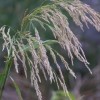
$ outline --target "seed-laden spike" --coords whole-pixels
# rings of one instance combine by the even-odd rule
[[[39,49],[38,47],[39,52],[39,56],[40,56],[41,63],[44,67],[46,69],[47,73],[49,76],[49,77],[51,84],[54,77],[53,76],[52,68],[49,61],[48,56],[47,56],[45,47],[43,45],[41,40],[40,39],[39,33],[38,32],[36,28],[35,30],[35,34],[39,44]]]
[[[58,56],[61,60],[67,70],[75,77],[76,77],[75,74],[70,68],[64,58],[60,54],[56,52],[49,46],[48,47],[54,61],[59,71],[60,75],[60,77],[58,77],[56,73],[54,73],[53,69],[50,64],[49,59],[49,57],[47,55],[47,51],[45,47],[45,44],[43,44],[43,41],[39,34],[40,34],[38,28],[35,26],[34,21],[38,22],[43,29],[46,30],[46,26],[51,30],[55,39],[56,40],[57,40],[61,47],[68,52],[68,56],[71,60],[73,66],[74,55],[78,60],[79,60],[85,64],[88,70],[92,73],[88,66],[89,63],[88,62],[86,58],[82,49],[82,47],[79,41],[72,30],[71,30],[68,19],[67,17],[70,16],[73,20],[74,23],[79,26],[83,31],[83,23],[89,28],[88,23],[89,25],[89,23],[95,27],[97,31],[100,31],[100,14],[94,11],[91,7],[86,4],[85,4],[78,0],[50,0],[53,2],[52,3],[42,6],[36,9],[30,14],[27,15],[23,20],[21,26],[21,28],[20,35],[17,31],[17,39],[15,35],[15,38],[11,37],[10,33],[10,29],[9,29],[5,31],[5,26],[4,26],[0,28],[0,32],[4,41],[3,46],[3,50],[6,49],[7,51],[7,57],[13,57],[17,73],[18,71],[18,60],[20,60],[22,62],[24,70],[26,76],[27,78],[27,67],[31,68],[30,69],[31,83],[34,87],[39,98],[39,100],[42,100],[42,97],[41,92],[40,92],[38,83],[42,81],[41,80],[39,74],[39,69],[41,69],[42,73],[43,73],[46,80],[47,80],[47,76],[49,76],[49,79],[52,84],[52,81],[56,81],[57,83],[58,89],[59,87],[59,82],[60,84],[64,90],[64,91],[68,93],[63,74],[61,69],[56,59],[56,56]],[[33,37],[33,33],[30,28],[34,28],[33,29],[35,32],[35,37]],[[68,16],[66,15],[62,12],[63,10],[69,14]],[[31,57],[27,54],[30,53],[32,57]],[[27,62],[29,66],[26,65]],[[27,51],[26,49],[25,47],[27,47]],[[35,46],[36,44],[36,48]]]

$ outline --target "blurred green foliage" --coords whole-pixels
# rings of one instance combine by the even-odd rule
[[[53,96],[52,96],[51,100],[69,100],[68,95],[67,97],[67,93],[66,95],[63,91],[56,91],[58,92],[53,92]],[[74,95],[70,92],[69,91],[69,95],[72,100],[76,100]]]
[[[35,8],[41,6],[41,5],[46,3],[45,2],[45,0],[0,0],[0,27],[4,25],[7,25],[15,29],[18,29],[20,26],[20,24],[24,16],[29,13]],[[51,0],[46,0],[46,1],[50,1]]]

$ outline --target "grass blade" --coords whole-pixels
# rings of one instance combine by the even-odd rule
[[[19,100],[23,100],[19,87],[12,77],[10,75],[10,78],[12,81],[16,90],[17,94],[18,94]]]
[[[6,63],[5,68],[1,74],[0,72],[0,100],[1,100],[3,91],[4,89],[5,83],[8,76],[9,72],[11,68],[11,64],[12,64],[11,58],[9,58],[9,59]]]

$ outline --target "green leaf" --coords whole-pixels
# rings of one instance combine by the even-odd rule
[[[19,98],[19,100],[23,100],[19,87],[12,77],[10,77],[13,83],[17,93]]]
[[[56,43],[60,43],[56,40],[47,40],[42,42],[44,46],[45,45],[51,45]],[[28,51],[30,48],[31,47],[27,44],[28,45],[24,45],[23,49],[24,51]],[[39,47],[39,46],[38,42],[34,42],[34,47],[35,49]]]
[[[9,58],[6,63],[5,68],[1,74],[0,72],[0,100],[1,100],[3,91],[4,89],[5,83],[7,78],[9,74],[9,72],[11,68],[12,61],[11,60],[13,59]]]
[[[60,43],[56,40],[47,40],[43,42],[44,46],[45,44],[50,45],[57,43]]]
[[[51,100],[69,100],[68,95],[67,97],[67,93],[66,95],[63,91],[56,91],[58,92],[54,92],[52,97]],[[70,92],[69,91],[69,95],[71,99],[72,100],[76,100],[74,95]]]
[[[2,91],[4,87],[3,88],[4,85],[5,73],[0,73],[0,96],[2,93]]]

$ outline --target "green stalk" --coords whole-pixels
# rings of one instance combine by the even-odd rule
[[[6,63],[4,71],[0,74],[0,100],[2,99],[2,95],[6,81],[9,74],[9,72],[11,68],[12,62],[12,58],[9,58]]]

